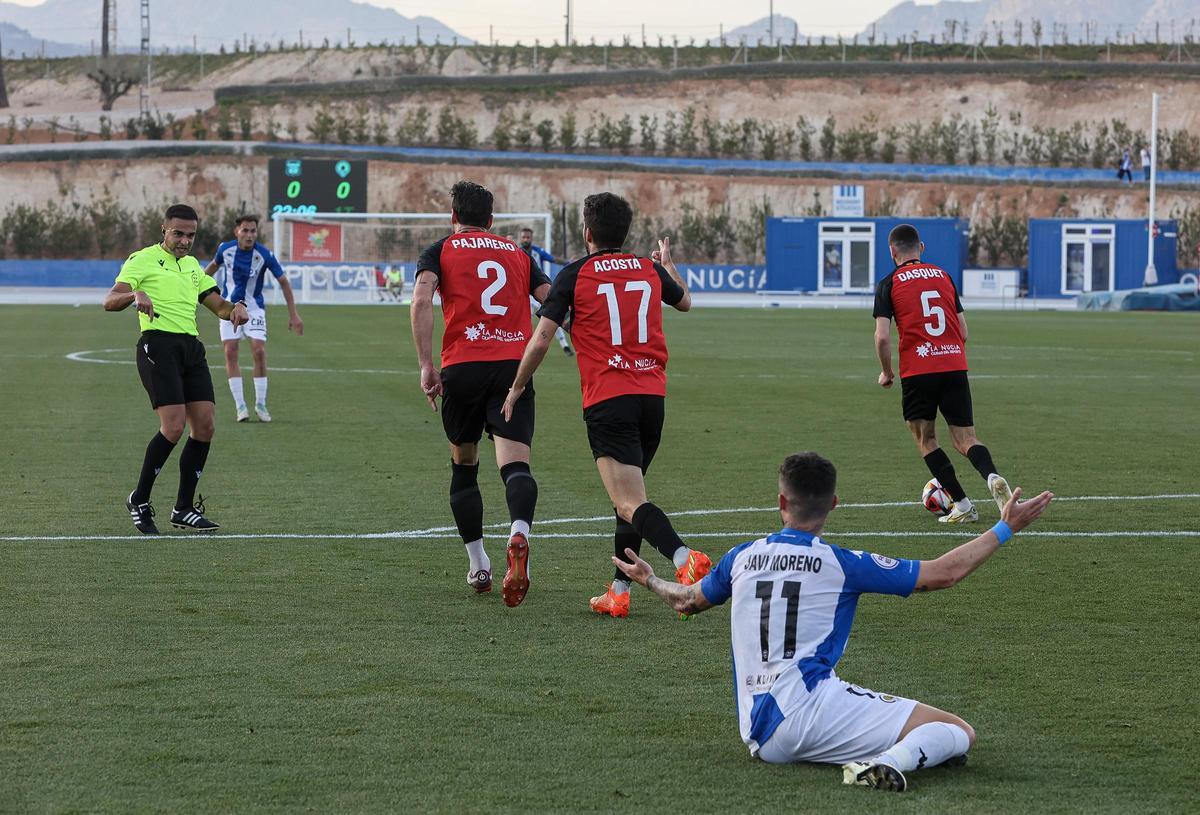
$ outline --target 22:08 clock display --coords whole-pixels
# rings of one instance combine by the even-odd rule
[[[281,159],[273,158],[269,160],[268,209],[271,217],[279,213],[305,213],[326,212],[349,213],[365,212],[367,201],[367,160],[303,159]]]

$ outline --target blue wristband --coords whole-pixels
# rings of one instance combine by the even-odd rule
[[[1001,547],[1012,538],[1014,533],[1010,527],[1005,521],[1001,520],[994,525],[991,530],[996,536]]]

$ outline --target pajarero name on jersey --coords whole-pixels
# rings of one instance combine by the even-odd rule
[[[437,289],[441,297],[445,326],[441,357],[443,367],[460,363],[520,360],[531,333],[529,295],[550,281],[512,241],[481,231],[454,234],[442,239],[425,250],[418,262],[417,273],[432,272],[437,276]]]

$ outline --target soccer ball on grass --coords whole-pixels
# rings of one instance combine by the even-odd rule
[[[933,478],[928,481],[922,492],[922,502],[925,508],[936,515],[947,515],[951,512],[953,505],[953,500],[937,479]]]

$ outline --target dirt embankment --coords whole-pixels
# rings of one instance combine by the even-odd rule
[[[499,210],[560,212],[560,205],[567,205],[569,233],[578,236],[578,208],[586,195],[606,189],[630,198],[638,216],[636,241],[648,241],[652,232],[665,231],[678,236],[685,219],[727,213],[730,220],[724,227],[734,237],[717,259],[744,262],[762,254],[761,218],[765,208],[775,215],[809,215],[829,213],[834,179],[688,175],[569,169],[538,170],[537,174],[511,168],[370,161],[368,206],[375,211],[445,211],[449,186],[466,177],[493,189]],[[180,200],[195,204],[202,214],[217,214],[228,208],[265,212],[267,191],[266,158],[254,157],[200,157],[74,162],[25,162],[0,164],[0,185],[11,205],[28,204],[44,207],[50,201],[64,207],[110,198],[132,214]],[[1146,211],[1145,190],[1139,186],[1106,190],[886,181],[866,181],[867,214],[917,216],[952,214],[984,221],[995,213],[1021,222],[1030,217],[1143,217]],[[1195,193],[1167,192],[1158,195],[1160,218],[1196,209]],[[681,257],[696,261],[707,260],[699,248],[682,243]]]

